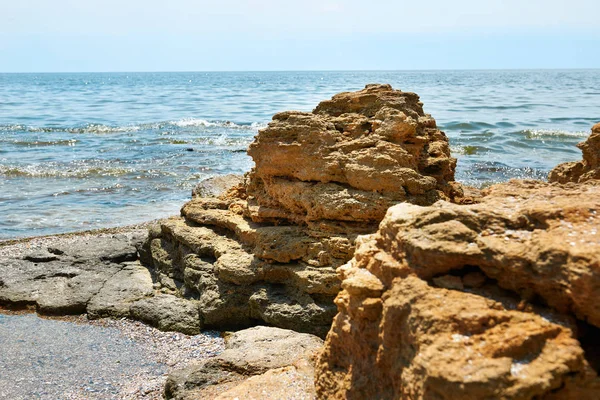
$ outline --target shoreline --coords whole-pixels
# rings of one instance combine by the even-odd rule
[[[0,304],[0,319],[6,316],[5,323],[23,325],[37,328],[21,329],[21,333],[13,332],[16,336],[26,335],[28,331],[36,331],[34,342],[26,347],[19,346],[19,339],[13,339],[14,343],[10,346],[11,358],[19,358],[19,362],[7,361],[6,370],[18,376],[29,360],[36,360],[37,354],[28,348],[38,346],[38,336],[51,338],[53,329],[63,329],[69,337],[84,332],[96,338],[101,349],[119,345],[127,349],[131,346],[139,348],[124,373],[116,374],[112,369],[112,362],[121,363],[105,355],[101,356],[96,367],[90,372],[90,382],[84,382],[80,377],[64,377],[67,383],[60,390],[68,389],[69,393],[55,393],[66,399],[75,400],[110,397],[151,400],[162,399],[166,380],[171,373],[216,356],[224,350],[223,332],[209,329],[193,335],[175,331],[164,331],[131,317],[120,317],[91,318],[88,312],[57,314],[42,312],[37,304],[26,303]],[[165,219],[161,218],[140,223],[123,226],[29,237],[0,241],[0,259],[15,259],[56,246],[61,247],[96,241],[121,235],[132,236],[146,235],[148,227]],[[0,380],[0,393],[9,393],[12,398],[27,398],[34,392],[48,389],[31,382],[22,388]],[[45,380],[54,381],[56,376],[60,378],[61,373],[52,363],[37,372],[45,374]],[[62,348],[61,352],[69,353],[72,349],[57,336],[49,347]],[[85,346],[80,346],[77,354],[86,355],[91,351]],[[5,335],[4,339],[5,345],[12,339]],[[86,367],[79,361],[73,362],[81,367]],[[150,364],[157,366],[153,369],[146,366]],[[63,322],[70,325],[55,325]]]
[[[113,234],[117,234],[144,229],[153,224],[159,223],[167,219],[173,217],[171,216],[155,219],[139,223],[126,225],[103,228],[98,228],[87,230],[79,230],[45,235],[20,237],[11,239],[0,239],[0,248],[17,244],[57,237],[65,238],[88,235],[92,236],[96,235]]]
[[[159,223],[171,217],[166,217],[135,224],[106,228],[101,228],[89,230],[68,232],[38,236],[34,236],[4,240],[0,240],[0,260],[4,258],[11,258],[23,256],[24,253],[39,250],[45,250],[47,247],[71,241],[83,240],[87,238],[91,239],[105,237],[109,237],[122,234],[132,234],[146,232],[151,225]]]

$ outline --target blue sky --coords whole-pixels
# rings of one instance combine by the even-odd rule
[[[525,68],[600,68],[600,1],[596,0],[444,0],[405,1],[401,0],[310,0],[296,1],[274,0],[159,0],[0,0],[0,72],[170,71],[273,70],[450,69]]]

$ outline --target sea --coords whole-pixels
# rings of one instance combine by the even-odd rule
[[[0,240],[126,225],[176,214],[198,182],[215,175],[247,172],[254,164],[245,151],[259,130],[266,125],[274,113],[286,110],[311,111],[317,103],[339,92],[358,90],[370,83],[390,83],[394,88],[419,93],[426,112],[431,114],[448,137],[453,155],[458,159],[456,180],[479,188],[514,178],[545,179],[550,169],[558,163],[581,159],[581,152],[574,146],[587,137],[593,124],[600,121],[600,70],[466,70],[462,71],[247,72],[107,73],[68,73],[0,74]]]

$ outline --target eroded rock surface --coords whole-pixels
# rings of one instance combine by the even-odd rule
[[[219,328],[237,328],[263,322],[280,327],[325,336],[335,312],[333,297],[341,290],[335,269],[352,258],[357,235],[374,232],[389,206],[407,201],[416,204],[429,205],[440,199],[452,200],[462,195],[461,187],[453,182],[456,160],[451,158],[446,135],[438,130],[434,118],[424,113],[417,94],[394,90],[388,85],[369,85],[362,91],[339,94],[319,104],[312,113],[291,111],[277,114],[267,128],[261,130],[248,150],[257,165],[242,182],[218,197],[196,197],[182,208],[181,217],[168,220],[152,230],[144,249],[143,260],[157,272],[157,280],[165,290],[177,291],[186,298],[198,300],[203,326]]]
[[[512,181],[485,189],[480,204],[458,205],[441,201],[427,208],[407,203],[391,207],[376,234],[362,237],[354,259],[340,269],[343,290],[335,300],[339,310],[318,363],[316,384],[319,397],[325,399],[531,399],[596,399],[600,394],[600,381],[596,375],[600,364],[600,307],[600,185],[594,181],[575,187],[531,181]]]
[[[58,244],[31,251],[16,252],[13,257],[3,257],[0,261],[0,306],[16,308],[23,307],[33,307],[42,314],[77,314],[89,311],[92,317],[110,316],[120,317],[129,315],[129,304],[152,293],[152,280],[149,270],[137,261],[136,243],[141,243],[141,231],[130,235],[113,235],[59,240]]]
[[[578,146],[581,150],[583,154],[583,160],[576,162],[569,162],[560,164],[551,171],[548,178],[550,182],[557,182],[561,183],[574,182],[584,182],[593,179],[600,179],[600,122],[592,127],[592,132],[586,141],[579,143]]]
[[[173,295],[158,292],[150,270],[139,262],[137,248],[141,246],[146,234],[145,229],[117,235],[87,235],[68,237],[58,236],[39,240],[49,240],[52,244],[29,251],[22,245],[13,246],[15,251],[8,251],[10,246],[3,247],[3,252],[13,255],[0,259],[0,307],[16,309],[30,309],[46,315],[86,314],[92,319],[108,317],[119,318],[127,317],[143,321],[166,331],[177,331],[189,334],[198,334],[202,327],[198,309],[198,302],[182,299]]]
[[[254,399],[313,399],[315,395],[313,382],[314,378],[314,358],[324,342],[316,336],[272,327],[259,326],[236,332],[226,339],[226,349],[219,355],[211,359],[175,372],[169,375],[165,389],[166,398],[179,400],[204,399],[231,399],[235,398]]]

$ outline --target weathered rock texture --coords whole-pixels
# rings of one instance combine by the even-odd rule
[[[169,375],[165,389],[165,398],[181,400],[204,399],[291,399],[306,400],[315,398],[314,381],[314,360],[323,343],[321,339],[315,336],[272,327],[261,326],[236,332],[226,339],[226,350],[214,358],[175,372]]]
[[[146,235],[145,229],[117,235],[89,235],[43,238],[53,244],[29,251],[22,245],[12,246],[15,250],[7,252],[12,255],[0,258],[0,308],[27,309],[46,315],[86,314],[92,319],[107,317],[121,318],[128,317],[149,323],[161,329],[193,334],[200,333],[201,323],[198,308],[198,302],[181,299],[171,294],[158,293],[152,279],[151,272],[138,261],[138,249]],[[6,253],[11,246],[3,246],[2,250]]]
[[[316,392],[323,399],[504,399],[600,399],[600,382],[596,372],[600,365],[600,185],[597,181],[575,187],[531,181],[512,181],[486,189],[480,204],[458,205],[441,201],[428,208],[406,203],[390,208],[377,234],[362,237],[354,259],[339,269],[343,288],[336,300],[338,311],[317,366]]]
[[[560,164],[551,171],[549,175],[549,181],[562,183],[573,182],[577,183],[587,181],[591,179],[600,179],[600,122],[592,127],[592,132],[586,141],[578,144],[578,146],[582,151],[584,160],[576,162],[569,162]]]
[[[0,260],[0,305],[7,307],[18,307],[35,306],[40,313],[49,314],[73,314],[84,313],[89,309],[93,315],[104,316],[109,313],[119,317],[129,314],[127,304],[152,293],[152,280],[147,268],[135,263],[137,253],[133,238],[125,235],[98,237],[92,240],[70,241],[65,246],[57,245],[48,248],[4,258]],[[121,282],[125,282],[125,287],[121,288]]]
[[[368,85],[363,91],[339,94],[319,104],[313,112],[285,112],[275,115],[267,128],[261,130],[248,150],[257,165],[246,177],[245,181],[219,197],[196,197],[182,208],[182,217],[171,219],[152,231],[143,258],[156,272],[157,280],[167,289],[178,290],[185,298],[198,299],[203,326],[222,328],[249,326],[259,322],[324,336],[335,313],[333,299],[340,289],[335,269],[352,258],[356,235],[374,232],[389,206],[407,201],[427,206],[441,199],[451,200],[461,195],[460,186],[453,181],[456,160],[451,158],[446,135],[437,129],[433,118],[424,113],[418,95],[394,90],[388,85]]]

